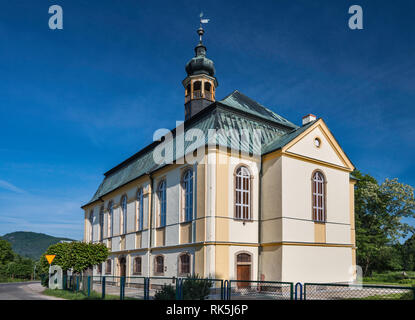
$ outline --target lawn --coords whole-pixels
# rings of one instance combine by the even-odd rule
[[[374,272],[370,277],[364,277],[363,282],[365,284],[383,284],[387,285],[408,286],[415,286],[415,271],[406,271],[406,276],[403,275],[402,272],[398,272],[390,271],[391,272],[379,273]]]
[[[88,298],[87,294],[81,291],[76,292],[72,291],[55,289],[44,289],[43,294],[50,296],[52,296],[69,300],[102,300],[102,295],[99,293],[95,292],[91,292],[89,297]],[[120,300],[119,296],[115,295],[106,295],[104,300]],[[138,299],[126,297],[123,299],[128,300],[138,300]]]

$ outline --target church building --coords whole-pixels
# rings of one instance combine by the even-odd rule
[[[354,209],[354,189],[355,179],[351,176],[354,166],[322,119],[310,114],[304,116],[299,126],[238,91],[234,91],[221,100],[216,100],[217,81],[214,64],[206,55],[207,50],[202,41],[204,31],[201,26],[198,30],[199,42],[195,48],[195,56],[185,65],[187,75],[182,83],[184,87],[184,122],[159,141],[155,141],[104,174],[104,178],[91,200],[81,207],[85,211],[84,242],[105,243],[111,251],[108,261],[94,268],[94,275],[183,277],[190,275],[223,279],[304,282],[346,282],[352,278],[356,259]]]

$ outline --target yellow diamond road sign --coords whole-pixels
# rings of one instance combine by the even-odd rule
[[[45,255],[46,258],[49,263],[50,265],[54,259],[56,255]]]

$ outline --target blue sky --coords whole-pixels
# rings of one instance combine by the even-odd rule
[[[2,3],[0,13],[0,119],[0,234],[23,230],[81,239],[83,230],[83,214],[80,206],[90,199],[103,178],[103,173],[151,142],[154,130],[161,128],[173,128],[177,120],[184,119],[182,80],[185,76],[184,66],[193,55],[193,49],[197,42],[198,15],[202,9],[210,20],[204,39],[208,55],[215,63],[219,85],[216,98],[222,98],[236,89],[299,125],[304,114],[312,113],[323,118],[357,168],[380,179],[396,177],[401,181],[415,186],[415,110],[415,38],[415,1],[306,1],[155,1],[17,0]],[[348,25],[348,7],[354,4],[362,5],[364,12],[364,30],[349,30]],[[61,5],[64,12],[64,29],[52,31],[48,27],[48,7],[53,4]]]

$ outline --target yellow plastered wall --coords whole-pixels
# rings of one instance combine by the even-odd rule
[[[196,242],[200,242],[205,241],[205,212],[206,198],[205,177],[206,171],[205,164],[199,164],[197,167],[197,202],[196,200],[197,206],[197,219],[195,223],[196,233]]]
[[[355,245],[356,247],[355,234],[355,215],[354,194],[354,189],[356,181],[352,180],[350,180],[350,186],[349,184],[350,192],[350,222],[351,242],[352,246],[353,244],[352,253],[352,265],[355,266],[356,264],[356,250]]]
[[[280,219],[282,215],[282,196],[281,173],[281,156],[269,157],[265,159],[262,165],[262,182],[260,199],[261,203],[261,243],[278,242],[282,240],[282,220]]]
[[[317,243],[326,243],[326,224],[324,223],[314,223],[314,242]]]
[[[194,270],[195,274],[203,277],[205,268],[204,269],[205,255],[205,250],[204,246],[202,246],[195,249],[195,265]]]
[[[215,269],[215,278],[222,279],[228,279],[229,277],[229,246],[227,245],[217,245],[215,248],[215,262],[216,260]]]
[[[216,229],[216,233],[215,237],[216,241],[229,241],[229,217],[231,216],[228,210],[228,198],[229,198],[228,194],[230,191],[228,178],[229,174],[229,159],[227,155],[221,153],[217,153],[217,159],[216,182],[216,223],[215,221]]]
[[[228,203],[228,193],[230,192],[229,183],[229,157],[226,153],[217,153],[216,172],[216,216],[215,229],[216,227],[215,237],[216,241],[229,241],[229,217],[232,214],[228,212],[229,208]],[[229,246],[220,245],[215,247],[215,277],[227,279],[229,274]]]

